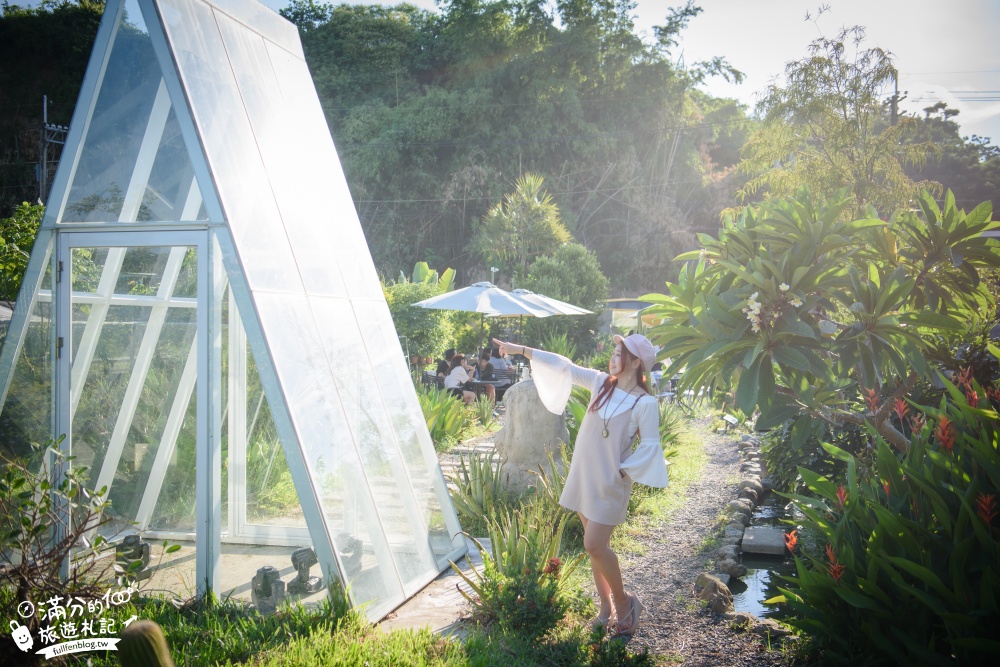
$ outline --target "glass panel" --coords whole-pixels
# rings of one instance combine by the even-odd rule
[[[296,265],[283,229],[269,179],[235,79],[229,57],[221,38],[215,13],[209,5],[193,0],[161,0],[160,5],[166,31],[174,52],[176,62],[226,214],[247,280],[251,288],[300,293],[303,289]]]
[[[312,325],[313,318],[306,298],[287,295],[257,294],[256,298],[258,311],[306,462],[313,485],[330,532],[334,537],[353,599],[358,604],[371,600],[377,606],[402,602],[402,590],[383,531],[382,520],[373,497],[367,466],[362,464],[341,402],[343,398],[333,381],[318,333]],[[300,326],[288,327],[286,322],[296,322]]]
[[[197,256],[193,247],[156,247],[70,248],[70,293],[71,405],[70,443],[77,464],[89,467],[89,482],[93,488],[108,487],[115,522],[101,530],[110,537],[138,522],[145,529],[156,500],[158,527],[176,527],[188,518],[193,529],[195,343],[197,328]]]
[[[392,407],[389,416],[403,464],[408,474],[438,567],[447,567],[447,556],[462,545],[463,539],[458,533],[460,529],[434,449],[399,346],[399,342],[386,303],[365,301],[354,304],[361,333],[365,341],[374,371],[373,378],[380,391],[384,404]]]
[[[280,86],[280,75],[273,66],[269,54],[288,54],[284,50],[266,48],[264,40],[227,16],[217,13],[221,34],[236,77],[240,92],[280,214],[274,223],[284,225],[302,281],[310,293],[346,296],[341,269],[330,261],[337,239],[328,195],[331,171],[322,163],[316,163],[316,146],[328,142],[329,132],[324,122],[321,128],[299,126],[305,119],[298,106],[303,99],[284,99],[274,93]],[[353,202],[348,199],[349,212],[353,212]],[[298,62],[305,70],[305,62]]]
[[[50,262],[46,262],[45,276],[26,323],[22,348],[15,362],[5,403],[0,408],[0,451],[9,456],[28,456],[31,452],[31,443],[43,444],[51,438],[52,420],[51,386],[52,370],[52,306]],[[4,340],[4,345],[16,345],[17,341],[12,336]]]
[[[276,85],[284,101],[283,114],[287,131],[293,135],[289,140],[289,146],[309,146],[309,150],[286,154],[285,158],[294,168],[285,167],[279,160],[266,161],[272,179],[279,169],[297,178],[296,185],[304,195],[295,198],[279,197],[285,226],[291,239],[307,291],[312,294],[337,296],[341,293],[328,288],[321,274],[329,271],[331,253],[350,295],[355,298],[382,298],[377,274],[357,216],[356,209],[306,62],[268,42],[267,49],[275,73]],[[308,202],[310,210],[306,215],[286,215],[286,208],[300,202]]]
[[[158,221],[190,220],[199,215],[201,196],[194,184],[192,164],[163,82],[161,71],[137,6],[130,0],[117,31],[74,176],[61,222]]]
[[[358,442],[364,468],[395,563],[405,586],[427,578],[439,571],[430,549],[427,534],[428,519],[418,504],[410,476],[400,454],[368,355],[371,348],[377,342],[363,339],[351,303],[346,300],[316,297],[309,299],[322,337],[322,344],[334,368],[334,376],[349,424]],[[392,404],[393,412],[401,407],[397,404]]]

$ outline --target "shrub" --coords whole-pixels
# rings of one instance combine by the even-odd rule
[[[477,542],[483,559],[483,574],[474,570],[472,579],[453,564],[454,568],[472,589],[475,595],[463,594],[474,607],[474,618],[480,623],[493,626],[503,632],[515,632],[530,638],[542,637],[556,626],[566,613],[568,603],[561,586],[582,560],[582,554],[564,564],[559,557],[563,534],[572,514],[560,508],[555,510],[543,499],[538,499],[511,513],[503,512],[486,519],[493,557]]]
[[[845,663],[877,656],[879,660],[910,664],[971,664],[1000,652],[1000,643],[995,638],[1000,580],[1000,546],[998,542],[1000,471],[997,449],[1000,442],[1000,419],[989,401],[1000,398],[1000,390],[990,387],[988,394],[972,379],[961,383],[966,395],[947,382],[948,398],[937,407],[911,411],[914,430],[909,451],[899,455],[871,428],[875,448],[856,455],[826,443],[823,448],[846,466],[846,485],[801,467],[799,472],[813,497],[788,494],[804,515],[803,524],[827,545],[796,559],[797,573],[783,590],[784,598],[799,615],[790,622],[815,636],[830,656]]]
[[[88,469],[84,466],[71,466],[72,458],[61,453],[58,440],[43,447],[35,446],[32,460],[0,458],[0,588],[13,590],[14,596],[10,599],[4,598],[4,605],[11,609],[0,608],[0,613],[15,619],[17,605],[22,602],[47,600],[55,596],[72,596],[87,599],[99,598],[104,594],[112,573],[113,560],[101,557],[106,541],[96,530],[110,520],[107,511],[111,505],[105,498],[105,489],[93,493],[86,488]],[[61,564],[73,557],[69,580],[63,581],[60,575]],[[33,631],[37,629],[39,618],[33,616],[24,621]],[[71,508],[69,523],[64,516],[65,508]],[[52,481],[60,470],[65,472],[57,482]]]
[[[0,299],[10,301],[16,299],[38,228],[44,212],[44,205],[24,202],[19,205],[10,218],[0,219]]]
[[[609,284],[594,253],[575,243],[568,243],[561,246],[550,256],[539,257],[529,268],[527,280],[522,286],[537,293],[561,300],[595,312],[594,314],[568,317],[531,318],[526,324],[530,340],[540,340],[553,335],[566,334],[581,352],[588,353],[594,349],[596,343],[593,332],[598,329],[599,312],[608,296]]]
[[[410,355],[440,357],[448,346],[448,342],[452,336],[452,329],[447,311],[412,306],[412,304],[440,294],[441,290],[437,283],[398,282],[383,285],[383,290],[398,337],[407,337],[407,346]]]
[[[495,451],[491,450],[488,454],[477,453],[471,454],[467,466],[464,456],[460,456],[460,465],[458,469],[458,477],[449,480],[456,486],[451,495],[456,509],[471,525],[477,523],[485,517],[494,516],[500,504],[507,494],[508,481],[505,477],[502,463],[494,465]]]
[[[546,351],[561,355],[571,360],[575,359],[577,352],[577,348],[574,342],[564,333],[559,334],[551,334],[544,339],[541,346]]]
[[[478,421],[484,429],[489,429],[496,421],[494,414],[495,407],[493,402],[485,394],[479,396],[473,405]]]
[[[430,434],[436,448],[440,449],[449,442],[455,440],[464,428],[469,417],[469,413],[465,409],[465,404],[449,391],[431,386],[417,385],[417,392],[418,399]]]

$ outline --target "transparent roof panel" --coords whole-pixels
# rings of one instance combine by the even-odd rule
[[[107,222],[192,221],[205,219],[201,193],[195,177],[192,160],[184,141],[174,108],[140,11],[134,2],[128,2],[114,38],[111,53],[99,90],[60,222]]]
[[[219,193],[247,280],[251,288],[300,293],[304,290],[296,262],[283,227],[257,137],[249,121],[233,66],[219,30],[219,23],[227,20],[209,5],[198,0],[161,0],[160,4],[167,34],[173,47],[178,67]]]

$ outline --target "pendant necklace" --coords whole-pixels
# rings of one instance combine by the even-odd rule
[[[609,437],[608,423],[609,424],[611,417],[623,403],[632,395],[630,390],[623,399],[619,403],[614,410],[609,410],[607,414],[610,415],[606,418],[602,418],[603,423],[604,427],[602,431],[602,435],[605,439]]]

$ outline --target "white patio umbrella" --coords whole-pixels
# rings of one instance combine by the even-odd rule
[[[481,313],[481,335],[484,329],[484,319],[486,315],[495,316],[522,316],[547,317],[554,313],[523,300],[487,282],[480,282],[469,286],[414,303],[413,305],[425,308],[474,312]]]
[[[511,293],[523,301],[527,302],[537,307],[549,311],[551,315],[574,315],[591,314],[594,312],[548,296],[538,294],[526,289],[519,288],[511,291]],[[520,340],[523,336],[523,316],[519,318],[519,330],[518,339]]]
[[[573,315],[592,314],[592,311],[540,294],[535,293],[529,290],[519,288],[512,291],[511,293],[520,299],[536,306],[550,311],[552,315]]]

